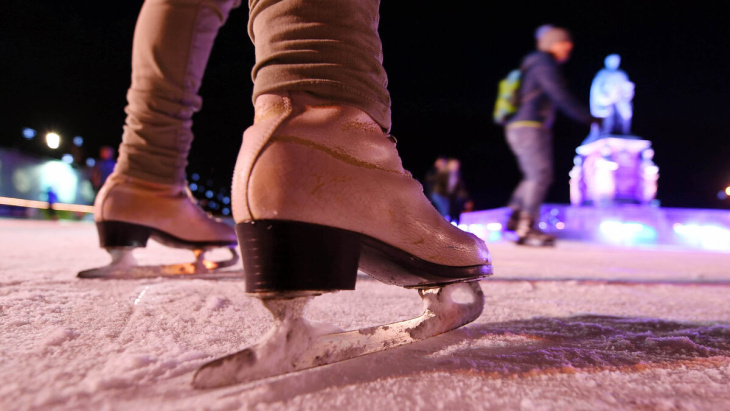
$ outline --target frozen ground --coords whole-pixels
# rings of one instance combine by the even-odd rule
[[[178,410],[197,409],[382,409],[459,409],[563,409],[711,410],[730,409],[730,255],[664,248],[627,249],[566,242],[547,250],[520,248],[509,243],[492,243],[496,275],[481,284],[487,296],[486,310],[478,320],[465,328],[419,343],[333,365],[245,385],[206,391],[191,390],[189,383],[194,368],[209,360],[253,343],[270,327],[268,312],[255,300],[245,296],[241,280],[76,280],[76,271],[107,263],[107,254],[98,248],[93,224],[10,220],[0,220],[0,410],[53,409]],[[420,301],[415,291],[399,289],[360,276],[356,291],[321,296],[309,307],[308,317],[349,329],[408,318],[420,313]],[[189,255],[154,245],[137,253],[142,262],[177,262]]]

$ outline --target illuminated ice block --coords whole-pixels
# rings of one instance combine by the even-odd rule
[[[539,224],[541,229],[563,240],[579,241],[624,246],[672,245],[686,248],[725,252],[730,252],[730,210],[720,210],[668,208],[628,204],[610,207],[580,207],[561,204],[544,204],[541,209]],[[497,242],[509,239],[510,233],[504,231],[503,224],[508,220],[511,210],[506,207],[495,209],[476,211],[462,214],[460,228],[476,235],[488,242]]]
[[[633,204],[650,204],[656,197],[658,175],[658,168],[653,161],[654,152],[650,141],[634,136],[594,135],[595,139],[590,137],[575,150],[577,154],[574,159],[574,166],[570,173],[570,197],[572,205],[590,205],[603,206],[626,203]]]

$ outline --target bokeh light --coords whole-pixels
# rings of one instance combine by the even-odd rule
[[[30,139],[34,138],[37,134],[36,130],[26,127],[22,130],[23,137],[30,140]]]
[[[60,135],[54,132],[51,132],[46,134],[45,139],[46,137],[46,143],[50,149],[57,149],[60,145]]]

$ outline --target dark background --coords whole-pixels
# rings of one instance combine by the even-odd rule
[[[571,90],[587,105],[591,80],[609,53],[620,53],[623,67],[635,85],[633,133],[653,142],[660,173],[658,197],[664,207],[728,208],[730,200],[719,200],[717,193],[730,184],[730,144],[730,99],[728,92],[730,25],[724,2],[594,1],[512,2],[508,4],[480,1],[442,2],[383,0],[380,29],[393,104],[393,128],[405,166],[420,179],[439,153],[462,159],[464,177],[479,209],[502,207],[520,178],[516,163],[503,138],[502,129],[490,123],[497,82],[534,47],[533,32],[538,25],[549,23],[570,28],[576,42],[572,59],[563,67]],[[141,1],[5,0],[0,25],[0,145],[48,155],[58,155],[20,137],[23,126],[37,129],[41,134],[52,129],[65,137],[84,136],[86,156],[95,156],[102,144],[117,146],[121,139],[126,90],[129,85],[132,36]],[[188,170],[227,188],[229,184],[242,133],[252,120],[250,71],[253,64],[253,47],[246,33],[246,6],[233,11],[216,42],[202,87],[203,109],[195,117],[194,129],[196,136]],[[560,116],[555,128],[556,177],[548,202],[568,203],[568,175],[575,149],[587,134],[588,128]]]

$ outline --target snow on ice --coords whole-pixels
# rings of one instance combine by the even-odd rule
[[[98,247],[94,226],[88,223],[0,220],[0,410],[50,409],[179,410],[198,409],[526,409],[730,409],[730,272],[730,255],[662,247],[634,249],[562,241],[555,249],[529,249],[506,243],[491,243],[496,275],[480,284],[486,295],[486,308],[481,317],[467,327],[421,342],[340,363],[247,384],[212,390],[195,390],[189,386],[193,371],[205,362],[255,343],[270,330],[271,316],[256,299],[245,296],[242,280],[158,279],[134,280],[80,280],[75,277],[77,271],[106,264],[109,256]],[[309,319],[351,329],[407,319],[420,314],[421,302],[415,291],[389,286],[360,275],[356,291],[330,294],[315,299],[306,311]],[[143,264],[173,263],[191,259],[189,253],[152,244],[136,254]]]

